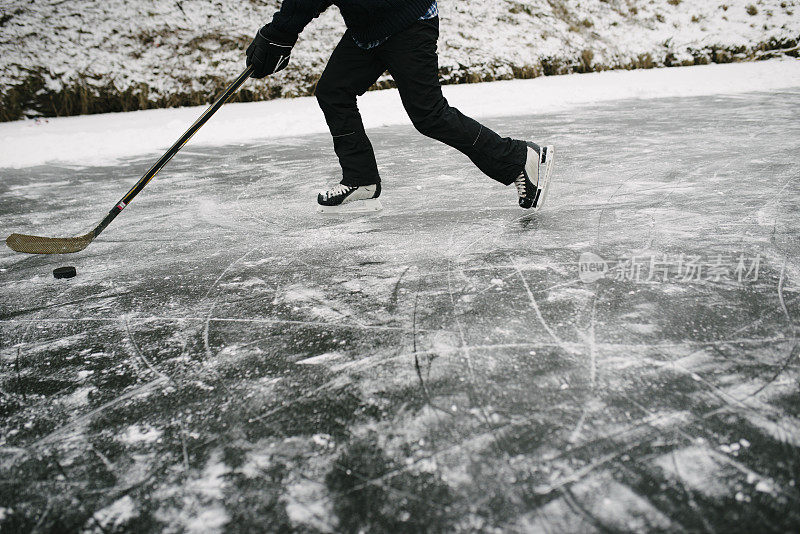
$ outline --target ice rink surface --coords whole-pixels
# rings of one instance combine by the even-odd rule
[[[189,145],[86,251],[59,258],[0,251],[0,530],[4,531],[366,532],[796,532],[800,527],[800,239],[800,89],[732,96],[621,101],[548,115],[486,120],[498,133],[556,145],[556,169],[547,207],[535,216],[516,207],[516,193],[485,178],[460,154],[399,125],[370,131],[383,176],[385,212],[365,217],[322,217],[314,214],[315,190],[337,180],[338,167],[327,135],[274,139],[261,144],[211,148]],[[141,157],[113,167],[38,167],[0,170],[0,217],[4,236],[14,231],[51,235],[82,234],[112,206],[156,159]],[[77,278],[55,281],[50,271],[60,265],[76,265]]]

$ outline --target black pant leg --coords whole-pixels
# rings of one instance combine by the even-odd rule
[[[378,183],[380,179],[373,148],[365,132],[361,116],[357,106],[357,96],[363,95],[387,68],[373,51],[358,48],[348,30],[334,51],[315,89],[315,95],[324,114],[333,138],[334,148],[341,165],[343,173],[342,183],[349,186],[368,185]]]
[[[464,153],[486,175],[506,185],[511,184],[520,173],[526,160],[527,148],[523,141],[500,137],[497,133],[468,117],[449,105],[442,93],[438,75],[437,43],[439,32],[438,18],[417,22],[408,29],[393,36],[377,50],[397,85],[403,104],[416,128],[425,135],[440,141]]]

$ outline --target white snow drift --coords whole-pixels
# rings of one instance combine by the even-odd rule
[[[786,58],[760,62],[631,71],[616,71],[444,87],[445,93],[451,103],[469,115],[481,117],[539,114],[626,98],[639,99],[738,93],[800,87],[800,60]],[[48,163],[85,165],[109,163],[120,158],[165,151],[204,110],[200,107],[21,121],[0,124],[0,167],[22,167]],[[322,114],[312,97],[226,105],[192,140],[191,144],[219,146],[236,143],[253,143],[260,139],[328,132]],[[395,89],[368,93],[359,100],[367,128],[409,123]]]

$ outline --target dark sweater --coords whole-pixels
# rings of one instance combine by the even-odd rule
[[[274,16],[269,28],[278,41],[282,37],[284,41],[296,39],[310,21],[331,6],[335,5],[339,8],[346,25],[358,42],[371,42],[385,38],[405,29],[422,16],[433,5],[433,0],[283,0],[280,10]]]

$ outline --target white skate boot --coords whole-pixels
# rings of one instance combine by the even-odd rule
[[[543,207],[549,189],[554,157],[554,146],[548,146],[540,147],[528,142],[528,149],[527,160],[523,171],[515,181],[515,185],[518,193],[520,207],[527,209],[531,208],[535,211],[539,211]]]
[[[382,204],[378,198],[381,193],[381,183],[364,186],[349,186],[338,184],[329,189],[320,192],[318,196],[318,212],[325,214],[351,214],[377,212],[383,209]]]

